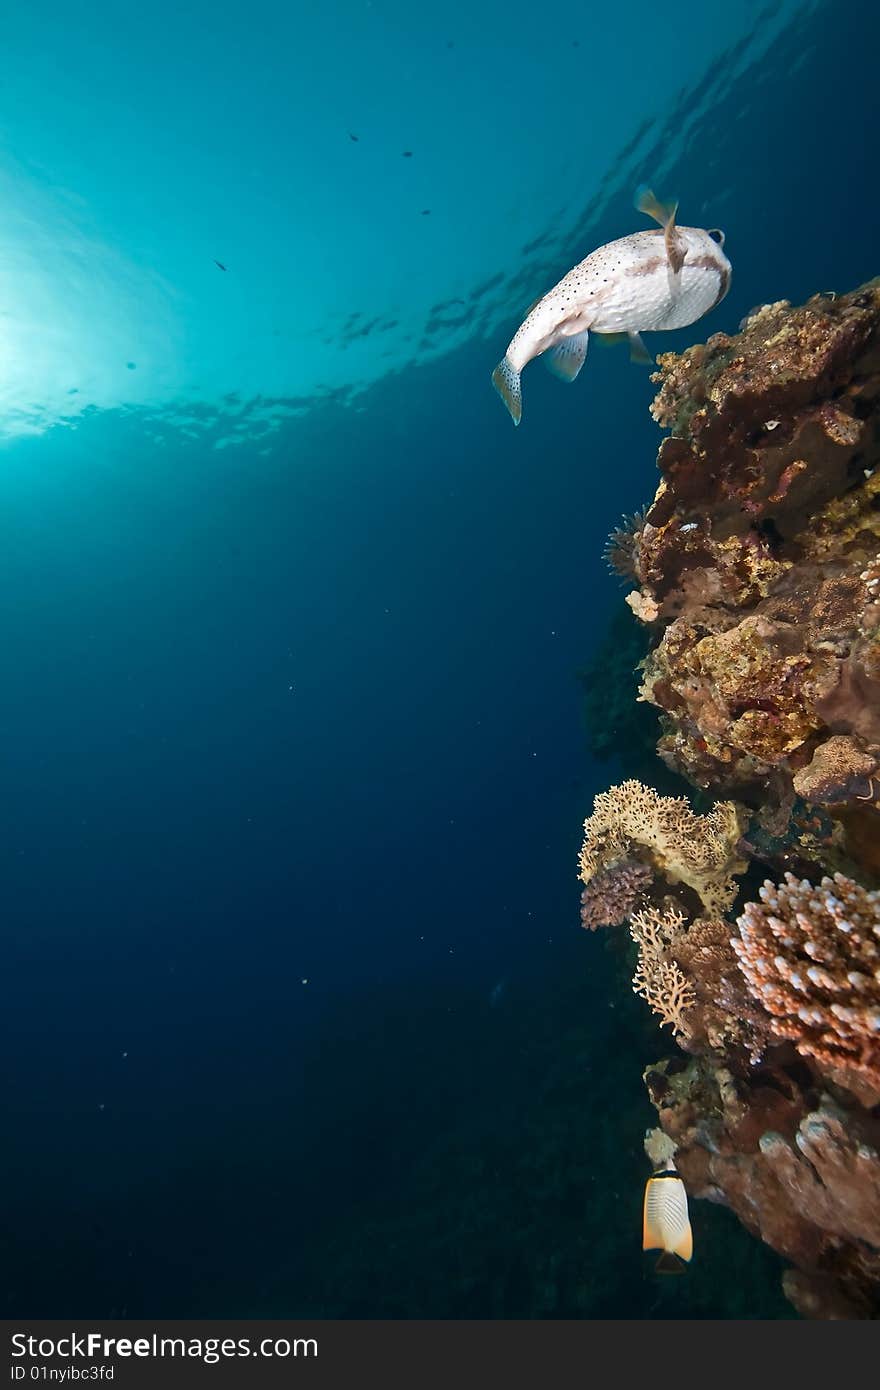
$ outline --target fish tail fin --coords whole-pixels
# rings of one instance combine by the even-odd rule
[[[688,1220],[679,1237],[672,1247],[673,1253],[684,1262],[690,1262],[693,1254],[693,1240],[692,1231],[689,1220]]]
[[[506,354],[492,374],[492,382],[505,404],[515,425],[520,423],[522,412],[521,375],[510,362]]]
[[[646,186],[641,186],[637,192],[635,200],[636,209],[655,220],[665,229],[674,226],[679,201],[662,202],[657,198],[652,189]]]
[[[665,1274],[683,1274],[686,1268],[682,1259],[673,1252],[664,1250],[660,1255],[655,1265],[655,1272]]]

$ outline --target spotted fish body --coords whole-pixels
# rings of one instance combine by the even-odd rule
[[[635,233],[594,250],[533,306],[511,341],[492,378],[516,425],[521,419],[521,373],[529,361],[546,352],[549,368],[565,380],[574,380],[585,360],[590,333],[629,336],[633,358],[650,361],[639,336],[641,332],[675,329],[695,322],[718,304],[730,288],[731,266],[723,251],[723,235],[696,228],[675,226],[675,208],[665,208],[648,192],[637,205],[663,224],[661,228]]]

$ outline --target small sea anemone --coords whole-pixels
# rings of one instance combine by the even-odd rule
[[[639,570],[638,543],[641,532],[644,526],[647,509],[644,508],[631,515],[623,515],[621,524],[610,533],[603,552],[604,557],[610,569],[622,579],[630,581],[641,582]]]

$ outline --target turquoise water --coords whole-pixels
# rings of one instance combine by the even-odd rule
[[[5,658],[0,824],[9,1087],[2,1134],[11,1193],[1,1299],[10,1313],[35,1315],[786,1316],[776,1261],[720,1209],[696,1206],[697,1256],[687,1278],[659,1288],[639,1251],[643,1129],[653,1121],[640,1071],[669,1045],[620,984],[612,953],[577,926],[576,844],[593,795],[628,765],[595,766],[585,748],[579,678],[622,599],[601,558],[607,531],[653,493],[658,432],[647,411],[653,387],[621,350],[595,351],[573,388],[530,368],[523,425],[515,432],[488,379],[529,302],[593,247],[643,225],[631,202],[642,181],[679,197],[685,222],[724,228],[735,275],[730,295],[706,322],[649,343],[654,352],[735,327],[755,303],[852,286],[876,273],[878,206],[867,134],[877,128],[876,13],[864,3],[708,6],[680,18],[657,6],[451,7],[438,16],[380,2],[322,7],[153,7],[148,14],[92,4],[73,24],[61,6],[9,19],[0,122],[0,578]]]

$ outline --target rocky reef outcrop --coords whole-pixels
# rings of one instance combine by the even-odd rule
[[[792,1263],[783,1285],[790,1302],[806,1317],[880,1317],[880,734],[880,285],[878,279],[848,294],[818,294],[797,308],[783,301],[753,310],[734,337],[717,333],[705,344],[659,358],[653,416],[669,433],[659,449],[660,484],[652,504],[611,536],[609,559],[637,587],[626,599],[649,640],[638,699],[659,711],[658,755],[695,789],[704,814],[631,781],[600,795],[587,822],[580,866],[585,897],[622,904],[636,863],[641,873],[627,921],[639,957],[632,986],[671,1029],[679,1050],[645,1071],[647,1088],[690,1194],[729,1205],[750,1230]]]
[[[767,1059],[747,1085],[716,1057],[695,1057],[682,1067],[679,1059],[667,1059],[646,1069],[645,1080],[664,1134],[675,1143],[675,1162],[690,1195],[727,1205],[747,1228],[792,1263],[783,1280],[783,1289],[798,1311],[810,1318],[877,1318],[880,1277],[880,1121],[871,1113],[828,1091],[817,1076],[796,1066],[784,1053]]]
[[[796,797],[828,810],[853,861],[880,873],[880,414],[880,280],[846,295],[815,296],[799,309],[782,302],[763,307],[746,319],[737,337],[718,334],[681,355],[660,357],[654,417],[672,430],[658,453],[663,482],[631,541],[632,568],[640,587],[629,604],[656,634],[639,695],[663,712],[665,730],[658,749],[665,761],[698,787],[752,801],[764,811],[789,806]]]

